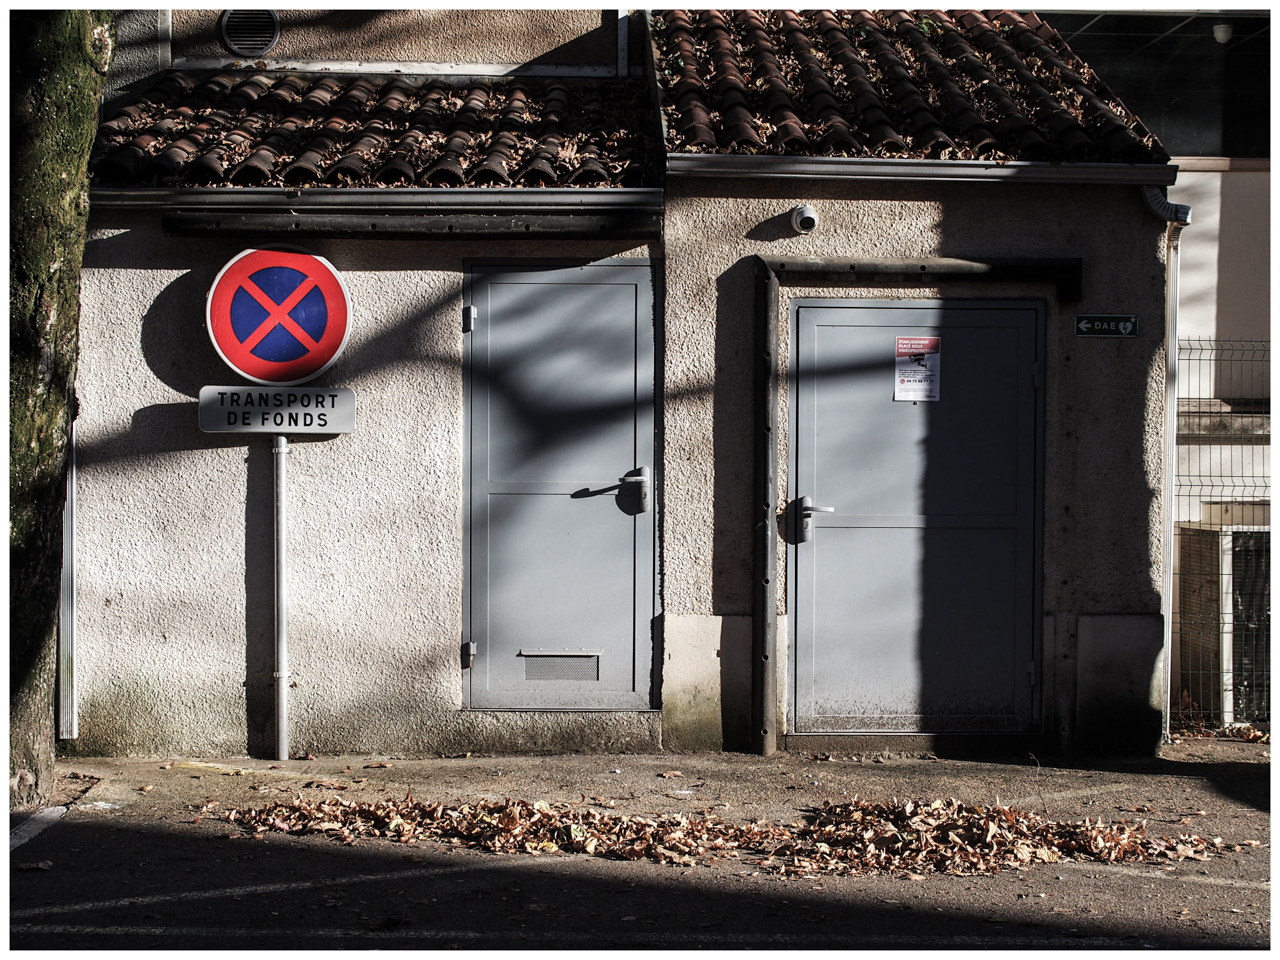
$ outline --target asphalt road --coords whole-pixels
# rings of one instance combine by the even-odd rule
[[[570,949],[1057,948],[1267,948],[1270,941],[1269,745],[1194,741],[1167,749],[1159,760],[1066,766],[1023,757],[978,760],[784,756],[766,759],[724,754],[638,756],[484,757],[427,760],[351,757],[277,763],[247,759],[76,760],[59,762],[60,772],[92,778],[65,781],[69,812],[11,851],[11,949]],[[375,840],[346,845],[322,837],[267,833],[258,839],[200,811],[203,806],[261,806],[273,799],[336,793],[306,783],[347,783],[346,797],[497,798],[583,802],[625,814],[710,813],[729,819],[795,821],[824,800],[956,797],[971,803],[1007,803],[1057,819],[1148,819],[1150,834],[1221,836],[1229,846],[1207,860],[1157,864],[1050,863],[984,876],[783,878],[738,859],[685,867],[566,854],[503,855],[426,843],[412,847]]]

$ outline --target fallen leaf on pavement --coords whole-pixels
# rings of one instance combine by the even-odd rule
[[[22,863],[17,865],[16,869],[25,871],[38,870],[51,870],[53,865],[51,861],[45,860],[29,863]]]
[[[657,775],[662,778],[668,778],[683,777],[684,775],[681,771],[675,770],[670,770]]]
[[[154,785],[146,785],[138,788],[138,792],[148,792],[154,789]]]
[[[1147,837],[1145,821],[1108,823],[1099,818],[1061,824],[1006,806],[979,807],[952,799],[873,802],[856,798],[839,804],[824,802],[807,823],[775,824],[764,822],[732,823],[715,816],[678,814],[652,817],[604,813],[577,803],[551,803],[520,799],[426,802],[407,797],[403,800],[309,800],[299,795],[294,801],[257,809],[229,809],[223,816],[262,837],[262,828],[295,834],[322,834],[349,844],[365,838],[404,843],[433,842],[505,853],[553,854],[578,853],[609,858],[686,865],[739,855],[774,873],[793,876],[894,874],[914,879],[932,874],[989,875],[1008,868],[1024,870],[1040,862],[1097,861],[1205,860],[1220,843],[1184,833],[1175,839]]]
[[[394,764],[389,762],[373,762],[375,763],[366,764],[364,768],[366,769],[381,768],[390,768],[394,766]]]

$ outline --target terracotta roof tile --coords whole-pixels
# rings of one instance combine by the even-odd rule
[[[302,186],[315,187],[654,186],[660,182],[661,146],[643,83],[630,81],[488,80],[461,83],[450,78],[420,79],[350,75],[197,74],[173,70],[158,77],[150,91],[114,110],[99,127],[90,166],[94,186]]]
[[[1035,15],[1003,11],[665,11],[654,15],[654,35],[670,153],[767,153],[780,155],[1156,163],[1170,159],[1158,141],[1071,50],[1051,26]]]

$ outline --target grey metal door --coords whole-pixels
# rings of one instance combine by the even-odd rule
[[[653,376],[653,295],[648,261],[613,262],[577,266],[475,265],[470,271],[469,304],[473,328],[467,344],[468,458],[464,641],[474,643],[474,660],[468,674],[469,706],[487,708],[584,709],[642,709],[651,706],[652,620],[654,615]]]
[[[791,488],[793,498],[789,582],[793,627],[794,728],[795,732],[994,732],[1032,729],[1038,634],[1038,447],[1041,307],[1031,302],[793,301],[793,348]],[[929,341],[940,350],[936,400],[894,398],[909,391],[895,348],[898,337]]]

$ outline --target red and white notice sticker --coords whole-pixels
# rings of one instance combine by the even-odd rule
[[[939,401],[940,357],[940,337],[896,337],[895,382],[894,401]]]

